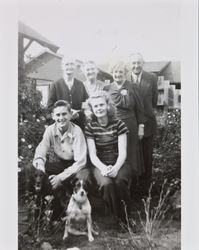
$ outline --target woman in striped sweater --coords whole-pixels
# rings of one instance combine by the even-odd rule
[[[103,198],[106,204],[110,209],[115,217],[125,222],[126,216],[124,206],[125,204],[128,212],[129,202],[129,194],[128,185],[131,178],[131,171],[130,166],[126,163],[127,147],[127,136],[128,130],[123,121],[117,119],[115,115],[115,109],[105,91],[101,91],[99,92],[95,92],[88,100],[88,110],[90,111],[85,113],[90,119],[85,128],[85,133],[87,141],[90,159],[93,167],[93,173],[100,190]]]

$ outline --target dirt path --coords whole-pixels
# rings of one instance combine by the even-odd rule
[[[33,250],[42,249],[41,246],[43,242],[48,242],[51,248],[43,248],[46,250],[65,250],[68,248],[77,247],[82,250],[122,250],[136,249],[134,245],[133,241],[136,241],[139,248],[136,248],[139,250],[149,250],[149,246],[144,243],[145,235],[141,230],[133,234],[134,240],[130,235],[127,229],[122,229],[120,225],[116,224],[109,216],[105,216],[99,213],[100,212],[93,214],[94,228],[100,233],[95,238],[94,242],[89,243],[86,236],[75,236],[69,235],[69,238],[65,241],[62,240],[64,228],[64,225],[59,225],[57,230],[45,232],[46,231],[40,231],[39,235],[40,237],[40,241],[37,245],[32,237],[26,233],[27,226],[26,221],[27,221],[27,217],[26,213],[19,213],[19,250]],[[180,250],[180,240],[181,228],[180,221],[176,221],[172,220],[168,225],[168,221],[165,221],[165,225],[161,225],[161,230],[158,231],[155,238],[155,244],[152,249],[161,250]],[[137,214],[136,210],[139,209],[139,204],[134,204],[134,208],[132,211],[132,216],[137,222],[136,214]],[[21,206],[19,206],[19,211],[23,211],[25,209]]]

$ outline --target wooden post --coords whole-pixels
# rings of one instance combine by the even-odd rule
[[[25,80],[25,74],[24,59],[24,52],[23,39],[24,39],[22,35],[19,35],[18,38],[18,79],[19,83],[23,83]]]

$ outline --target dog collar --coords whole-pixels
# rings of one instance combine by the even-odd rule
[[[85,201],[81,203],[77,201],[74,197],[73,195],[72,197],[74,201],[75,201],[81,211],[83,205],[87,202]]]

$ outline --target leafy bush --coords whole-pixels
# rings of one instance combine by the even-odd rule
[[[180,188],[181,168],[181,113],[180,109],[172,109],[161,113],[157,113],[157,117],[159,122],[157,135],[155,138],[153,159],[154,181],[157,185],[164,182],[165,179],[177,186],[177,188]]]
[[[45,108],[41,106],[41,97],[42,97],[40,92],[36,90],[36,86],[34,81],[27,79],[24,83],[19,82],[18,95],[18,157],[19,185],[19,195],[25,191],[25,185],[27,181],[28,177],[28,170],[32,164],[32,161],[34,156],[34,152],[36,147],[42,138],[45,129],[46,123],[46,112],[47,112]]]

